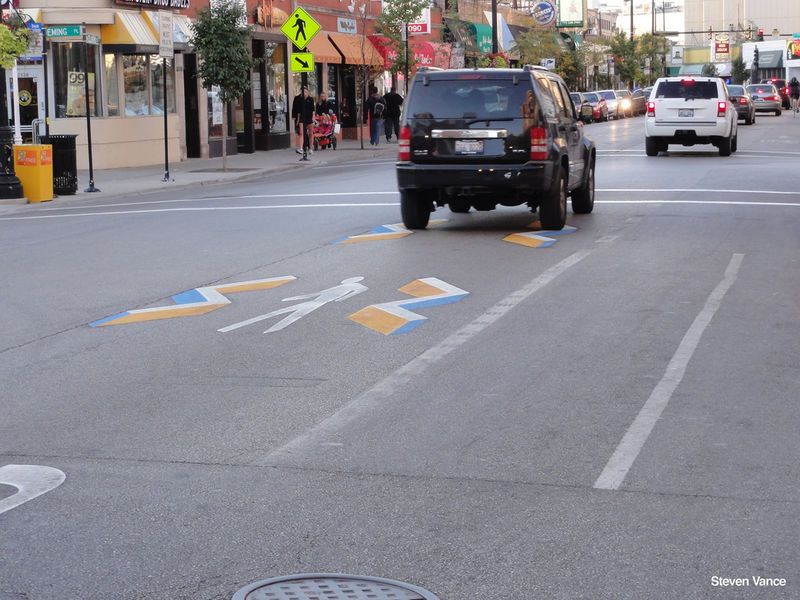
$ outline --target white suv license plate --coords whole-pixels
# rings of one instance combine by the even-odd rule
[[[692,118],[694,115],[694,110],[692,109],[682,109],[678,111],[678,116],[681,118]]]
[[[484,140],[455,140],[455,150],[456,154],[475,155],[484,153]]]

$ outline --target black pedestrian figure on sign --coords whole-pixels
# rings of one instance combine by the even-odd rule
[[[292,26],[292,28],[296,28],[297,30],[295,37],[295,42],[299,41],[300,36],[302,35],[304,41],[307,41],[307,36],[305,32],[305,21],[298,15],[295,22]]]

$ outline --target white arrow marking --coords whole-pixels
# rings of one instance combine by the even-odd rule
[[[0,501],[0,514],[1,514],[56,488],[65,481],[66,475],[61,471],[51,467],[36,465],[7,465],[0,468],[0,484],[10,485],[18,489],[17,493]]]

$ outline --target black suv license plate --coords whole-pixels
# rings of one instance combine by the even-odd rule
[[[455,140],[455,150],[456,154],[472,155],[483,154],[484,152],[484,140]]]

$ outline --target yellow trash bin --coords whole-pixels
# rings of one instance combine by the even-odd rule
[[[53,200],[53,172],[52,145],[43,145],[25,144],[25,145],[13,145],[15,173],[22,185],[23,192],[29,203],[48,201]]]

